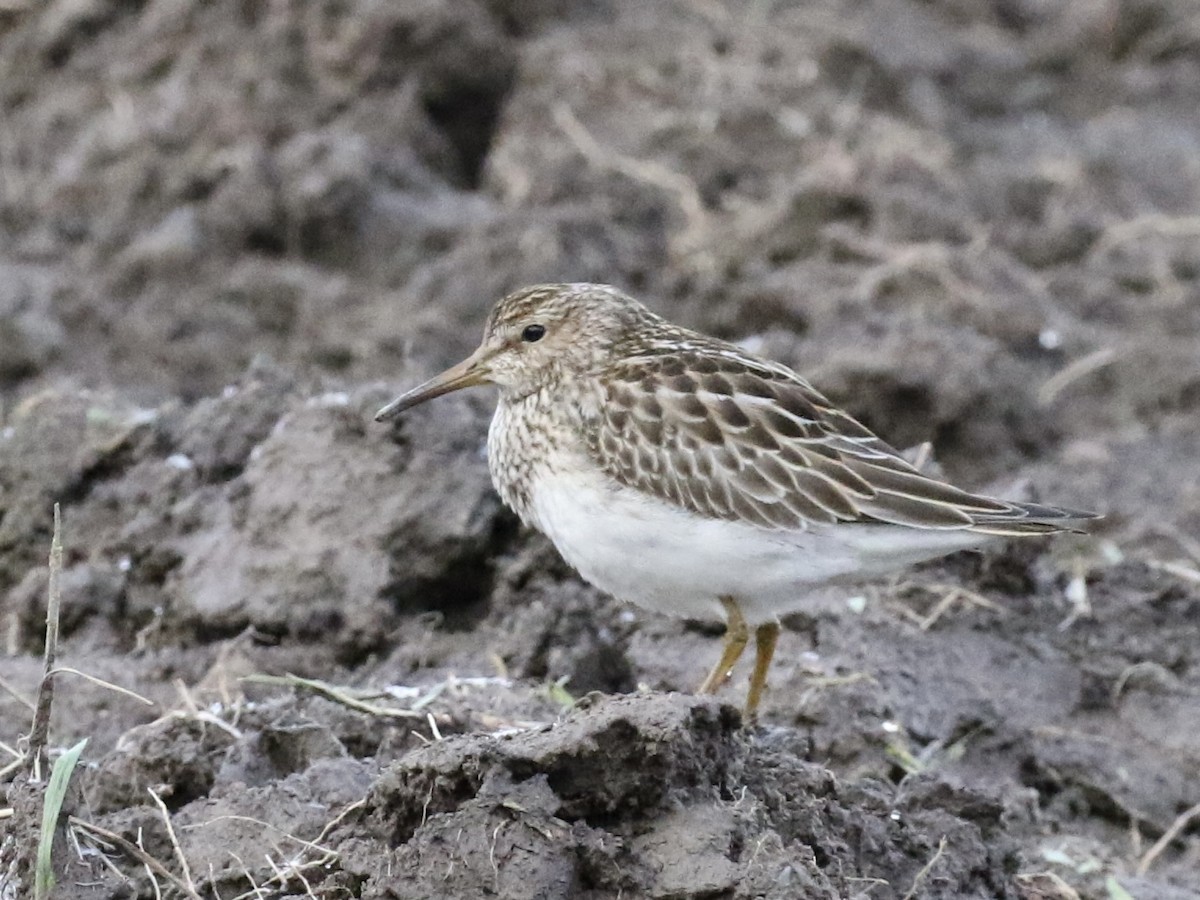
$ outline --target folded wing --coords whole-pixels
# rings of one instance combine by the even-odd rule
[[[1001,536],[1065,531],[1090,514],[1053,507],[1004,501],[970,493],[919,472],[894,449],[830,402],[789,368],[744,355],[735,347],[698,336],[687,344],[647,345],[639,356],[625,359],[605,373],[595,426],[590,431],[590,453],[608,474],[621,483],[708,517],[739,521],[768,529],[791,530],[843,522],[891,523],[921,529],[962,529]]]

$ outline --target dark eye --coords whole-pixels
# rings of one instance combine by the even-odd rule
[[[533,343],[539,340],[546,334],[546,327],[540,324],[529,324],[521,331],[521,339],[525,342]]]

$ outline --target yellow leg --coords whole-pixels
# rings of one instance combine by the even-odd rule
[[[767,685],[767,676],[781,628],[778,622],[771,622],[758,626],[755,632],[756,644],[756,655],[754,668],[751,677],[745,713],[746,722],[752,722],[756,719],[758,707]]]
[[[704,694],[714,693],[729,679],[732,669],[742,654],[748,642],[749,632],[744,618],[739,608],[731,597],[721,597],[721,603],[727,613],[727,622],[723,649],[720,659],[700,686],[697,693]]]

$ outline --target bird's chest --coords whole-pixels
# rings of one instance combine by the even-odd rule
[[[493,483],[505,504],[515,511],[525,524],[544,532],[547,526],[539,515],[536,500],[538,490],[556,473],[579,464],[583,455],[583,445],[579,433],[578,417],[567,404],[539,402],[544,399],[536,395],[514,402],[500,402],[489,428],[488,445],[488,462]]]

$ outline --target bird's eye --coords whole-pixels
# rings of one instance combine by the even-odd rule
[[[521,331],[521,339],[525,342],[533,343],[539,340],[546,334],[546,327],[540,324],[529,324]]]

